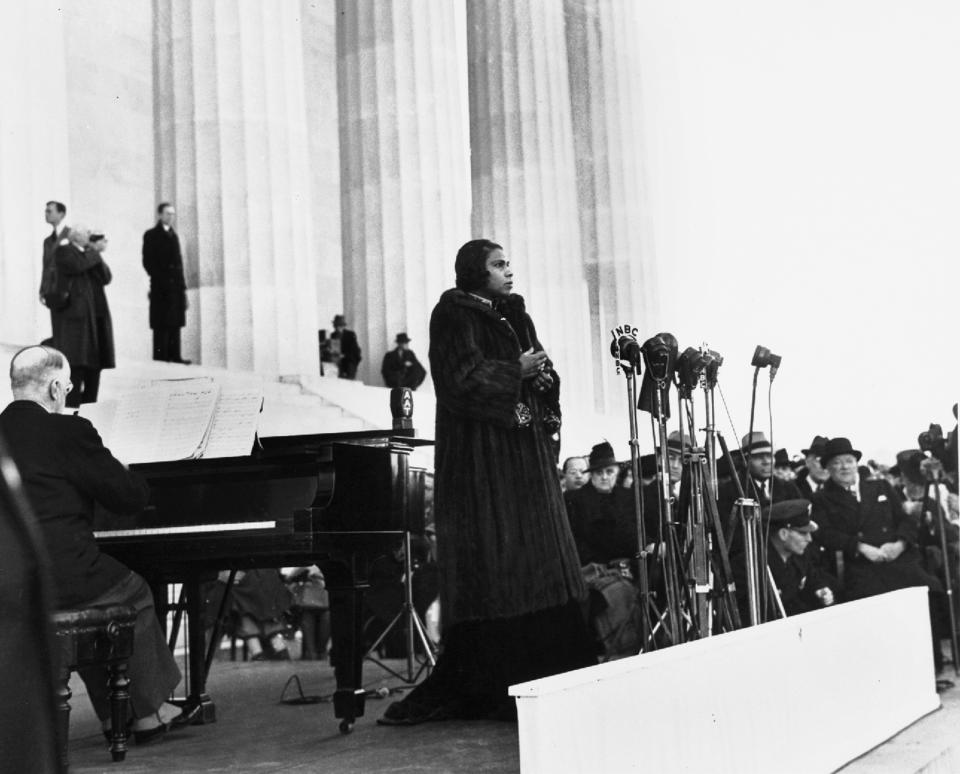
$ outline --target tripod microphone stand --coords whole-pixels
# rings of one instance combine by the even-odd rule
[[[960,677],[960,665],[957,628],[952,575],[949,558],[947,537],[946,533],[949,522],[944,513],[942,505],[940,489],[940,470],[938,465],[932,465],[926,469],[927,482],[924,503],[934,501],[937,515],[933,517],[937,526],[944,573],[944,586],[947,598],[951,643],[951,654],[955,675]],[[934,497],[929,496],[932,488]]]
[[[651,607],[658,616],[650,590],[650,579],[647,549],[647,539],[645,526],[643,522],[643,500],[640,490],[640,483],[643,479],[640,470],[640,452],[639,431],[637,425],[637,375],[640,371],[641,356],[636,339],[632,339],[632,334],[627,334],[625,353],[620,346],[625,336],[617,337],[617,331],[613,331],[614,339],[610,349],[617,362],[617,373],[622,369],[627,381],[627,409],[630,431],[630,467],[633,473],[633,509],[637,530],[637,573],[640,585],[640,652],[646,649],[653,628],[650,613]]]
[[[414,562],[412,556],[411,531],[403,530],[403,586],[404,596],[400,609],[367,651],[365,658],[376,664],[386,671],[409,685],[416,683],[425,669],[431,669],[436,665],[437,647],[430,638],[414,604],[413,589]],[[405,624],[406,640],[406,674],[400,673],[381,662],[374,654],[392,630],[401,622]],[[426,655],[415,671],[415,651],[418,640]]]

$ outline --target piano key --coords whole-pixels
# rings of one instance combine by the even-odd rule
[[[142,528],[99,531],[94,531],[94,538],[102,539],[159,535],[172,535],[259,530],[271,530],[276,528],[278,523],[274,520],[268,521],[251,521],[232,523],[209,523],[203,524],[170,526],[151,528]]]

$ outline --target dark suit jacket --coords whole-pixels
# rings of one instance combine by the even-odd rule
[[[356,366],[361,360],[361,349],[359,346],[357,337],[354,331],[345,328],[343,331],[334,331],[329,338],[334,339],[340,340],[341,366],[346,366],[349,364]]]
[[[69,226],[65,226],[62,231],[59,238],[54,237],[52,231],[43,241],[43,258],[41,283],[39,289],[40,296],[54,291],[56,284],[56,271],[54,255],[57,244],[62,239],[69,238],[70,234],[70,230]]]
[[[904,512],[901,499],[886,480],[861,480],[859,486],[860,502],[854,495],[831,480],[827,482],[815,498],[812,516],[820,528],[814,533],[814,540],[830,551],[841,550],[847,559],[844,584],[847,598],[856,599],[906,587],[924,585],[936,591],[940,590],[939,581],[925,572],[921,567],[917,548],[918,522]],[[903,539],[908,548],[893,562],[871,562],[858,554],[857,544],[863,542],[877,547]]]
[[[155,227],[146,231],[143,236],[142,265],[150,277],[150,328],[178,328],[185,326],[186,296],[186,288],[180,243],[178,236],[172,228],[167,232],[159,221]]]
[[[402,352],[394,349],[384,355],[381,371],[385,385],[392,388],[405,387],[415,390],[425,380],[426,372],[414,353],[408,349]]]
[[[100,552],[92,532],[95,501],[117,514],[137,512],[147,505],[150,489],[142,478],[124,467],[103,445],[98,434],[88,420],[71,415],[52,414],[32,401],[17,400],[8,405],[0,415],[0,431],[19,470],[27,495],[39,524],[51,562],[58,608],[79,606],[105,592],[123,578],[130,571],[114,559]]]

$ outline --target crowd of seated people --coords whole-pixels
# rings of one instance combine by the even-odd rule
[[[718,464],[718,512],[727,537],[742,621],[746,620],[744,562],[737,507],[740,490],[759,507],[763,555],[776,593],[765,597],[761,621],[801,613],[902,588],[920,585],[929,589],[934,660],[938,673],[943,665],[941,640],[950,635],[944,573],[949,572],[953,588],[960,586],[960,516],[958,512],[956,428],[932,455],[916,448],[902,451],[890,467],[866,461],[848,438],[817,435],[796,461],[784,449],[775,453],[763,433],[755,432],[743,438],[739,449]],[[609,443],[595,445],[587,464],[590,481],[575,491],[565,486],[568,515],[591,596],[589,612],[600,651],[609,658],[627,655],[636,644],[636,618],[640,603],[636,583],[637,534],[635,506],[631,495],[632,465],[616,461]],[[664,488],[656,478],[656,461],[651,455],[641,460],[643,517],[648,556],[658,557],[663,490],[667,490],[674,508],[679,500],[686,440],[673,432],[668,441],[668,484]],[[649,563],[651,587],[656,597],[658,562]],[[613,594],[626,583],[632,584],[634,594]]]

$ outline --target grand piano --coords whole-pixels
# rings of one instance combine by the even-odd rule
[[[362,604],[371,561],[396,547],[405,531],[422,532],[424,515],[416,487],[421,478],[408,462],[413,446],[431,443],[415,437],[408,419],[394,420],[395,430],[260,438],[251,456],[131,465],[148,480],[152,491],[150,506],[133,520],[100,513],[95,532],[100,548],[144,576],[154,590],[158,613],[163,621],[168,610],[167,583],[183,584],[178,609],[188,617],[187,646],[186,705],[201,707],[196,722],[214,722],[216,708],[205,682],[220,638],[218,631],[205,643],[201,584],[223,570],[319,564],[330,592],[332,657],[336,681],[334,709],[342,733],[350,732],[356,719],[364,714]],[[171,648],[178,637],[175,625],[170,637]]]

